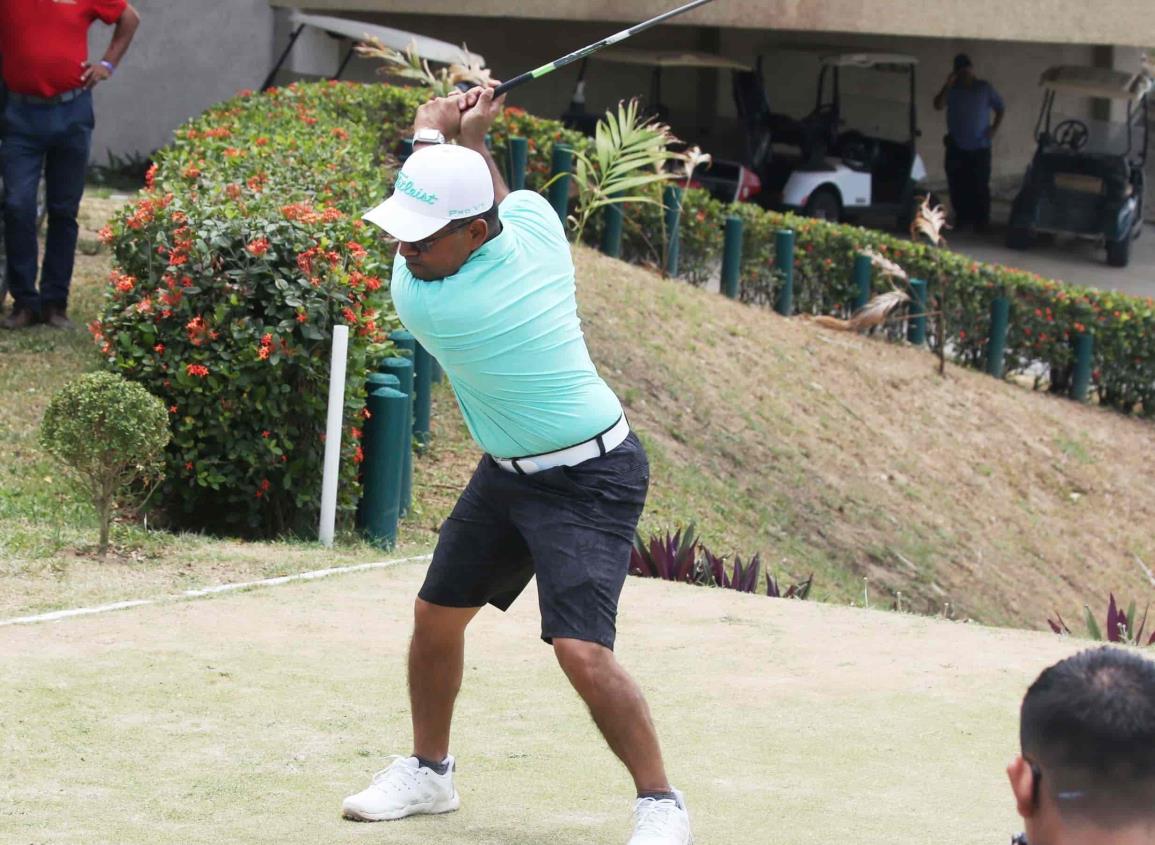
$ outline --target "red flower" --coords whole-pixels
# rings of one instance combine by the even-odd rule
[[[308,321],[308,317],[307,315],[303,310],[296,315],[297,322],[302,324]]]
[[[357,320],[357,316],[350,307],[344,307],[341,312],[346,321],[350,323],[355,323]]]
[[[269,346],[272,344],[273,340],[271,333],[266,333],[261,337],[260,344],[263,346]]]
[[[159,343],[154,346],[154,351],[158,354],[163,354],[166,348],[163,343]]]
[[[182,175],[187,179],[194,180],[200,177],[202,171],[194,166],[191,165],[184,170]]]
[[[155,181],[155,177],[158,170],[158,165],[154,162],[148,169],[145,179],[146,187],[150,190],[154,189]]]
[[[261,434],[262,438],[268,439],[271,435],[271,432],[268,430],[263,430]]]
[[[255,257],[260,257],[266,254],[269,249],[269,241],[265,238],[260,238],[251,242],[246,246],[246,250]]]
[[[190,461],[191,462],[186,462],[185,467],[186,471],[192,471],[194,468],[194,464]]]
[[[268,360],[270,356],[270,348],[266,346],[261,346],[258,352],[258,356],[260,360]]]
[[[168,408],[170,414],[174,415],[178,413],[178,406],[174,404]]]
[[[349,137],[349,133],[341,127],[337,127],[332,130],[332,135],[337,138],[341,140],[347,140]]]
[[[364,460],[364,453],[362,447],[358,446],[355,450],[353,457],[354,464],[361,464]]]
[[[209,373],[208,368],[202,365],[196,364],[190,364],[186,366],[186,373],[191,376],[206,377]]]

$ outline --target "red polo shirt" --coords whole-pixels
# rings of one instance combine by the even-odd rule
[[[87,59],[87,32],[93,21],[99,19],[108,25],[118,21],[126,8],[126,0],[0,0],[0,57],[5,85],[12,91],[33,96],[51,97],[79,87],[82,83],[83,64]]]

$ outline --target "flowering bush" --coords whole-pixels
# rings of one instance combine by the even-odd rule
[[[173,427],[161,500],[169,517],[180,526],[258,535],[314,531],[318,512],[331,337],[335,324],[351,327],[340,509],[351,516],[358,496],[356,477],[364,399],[363,382],[370,360],[386,353],[386,332],[398,324],[384,288],[392,253],[358,217],[390,190],[394,166],[385,151],[407,128],[418,101],[409,91],[387,87],[319,84],[237,96],[182,128],[148,175],[148,190],[103,233],[117,260],[102,314],[89,328],[112,368],[163,398]]]

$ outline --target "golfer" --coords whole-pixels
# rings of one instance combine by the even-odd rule
[[[687,845],[692,839],[685,803],[667,779],[656,732],[642,692],[613,656],[617,604],[627,573],[632,540],[647,494],[649,469],[645,450],[631,430],[616,396],[599,377],[587,351],[576,309],[574,268],[565,232],[553,208],[537,192],[509,191],[483,141],[504,102],[489,89],[475,89],[465,95],[436,99],[418,108],[414,130],[415,151],[398,175],[393,196],[365,216],[399,243],[390,290],[400,319],[448,373],[470,432],[485,453],[444,527],[417,601],[408,668],[414,749],[377,774],[368,788],[344,800],[342,813],[353,820],[376,821],[457,810],[460,804],[450,749],[451,718],[462,679],[465,628],[486,603],[505,611],[536,575],[542,634],[609,745],[631,773],[637,789],[632,845]]]

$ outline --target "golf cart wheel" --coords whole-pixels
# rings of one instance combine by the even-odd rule
[[[841,202],[837,193],[832,188],[819,188],[812,193],[806,203],[804,210],[805,215],[812,218],[825,220],[829,222],[838,222],[841,218]]]
[[[1011,225],[1008,229],[1006,237],[1006,245],[1009,249],[1020,250],[1026,250],[1030,247],[1031,241],[1031,235],[1030,230],[1025,227]]]
[[[1129,264],[1132,238],[1129,233],[1123,239],[1116,241],[1107,241],[1106,246],[1108,265],[1114,267],[1125,267]]]

